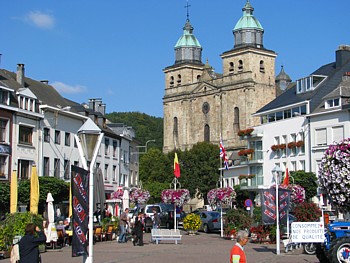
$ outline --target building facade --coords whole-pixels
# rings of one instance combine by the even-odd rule
[[[251,115],[276,97],[275,78],[275,63],[276,53],[265,48],[263,44],[264,29],[253,14],[254,9],[248,0],[243,9],[243,15],[239,20],[233,30],[234,38],[234,48],[221,54],[223,73],[215,73],[208,61],[204,64],[202,60],[202,47],[194,35],[192,26],[188,17],[183,30],[183,34],[175,44],[175,63],[163,69],[165,76],[165,94],[163,98],[164,118],[164,152],[172,151],[176,147],[183,150],[191,147],[196,143],[204,141],[219,144],[221,134],[225,147],[229,150],[239,149],[245,146],[236,134],[239,130],[254,126],[259,123],[259,118]]]

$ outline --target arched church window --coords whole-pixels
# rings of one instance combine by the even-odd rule
[[[243,71],[243,61],[241,60],[240,59],[238,65],[239,63],[238,68],[239,71]]]
[[[235,63],[231,62],[229,64],[229,72],[232,74],[234,71],[234,64]]]
[[[240,129],[240,124],[239,113],[239,109],[240,108],[236,107],[234,109],[234,115],[233,126],[233,130],[234,134],[237,134]]]
[[[178,85],[182,84],[181,83],[181,75],[179,74],[178,73],[177,80]]]
[[[208,124],[207,123],[204,127],[204,141],[206,142],[210,142],[210,128]]]
[[[201,80],[201,75],[197,75],[197,81],[200,82]]]
[[[174,142],[177,142],[178,136],[178,121],[177,117],[174,117],[173,130]]]
[[[262,59],[260,62],[260,72],[265,72],[265,69],[264,62]]]
[[[174,78],[172,75],[170,78],[169,85],[170,83],[170,87],[173,87],[174,85]]]

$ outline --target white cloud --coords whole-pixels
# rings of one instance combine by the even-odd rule
[[[51,85],[60,93],[72,94],[83,93],[87,91],[87,88],[83,86],[79,85],[72,86],[61,82],[55,81],[57,82],[53,82]]]
[[[55,23],[55,19],[52,15],[44,13],[40,11],[31,11],[26,15],[25,20],[26,21],[40,28],[45,29],[50,29],[54,27]]]

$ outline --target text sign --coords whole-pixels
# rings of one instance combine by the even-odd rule
[[[291,225],[291,236],[292,242],[297,243],[323,243],[325,239],[324,231],[324,227],[323,223],[319,222],[293,222]]]

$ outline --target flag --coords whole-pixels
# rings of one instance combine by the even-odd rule
[[[34,164],[32,167],[32,171],[30,181],[30,212],[34,214],[38,214],[38,207],[40,195],[39,186],[39,181],[36,167]]]
[[[289,182],[289,177],[288,168],[286,168],[286,170],[284,180],[282,185],[287,186],[288,186]]]
[[[220,136],[220,159],[221,157],[224,161],[225,169],[228,170],[228,160],[225,149],[222,142],[222,138]]]
[[[174,174],[176,178],[179,178],[180,176],[180,168],[178,160],[177,154],[175,151],[174,164]]]

